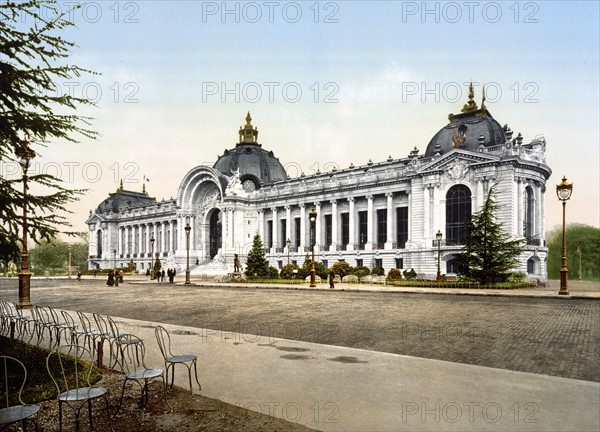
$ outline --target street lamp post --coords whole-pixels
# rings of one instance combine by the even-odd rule
[[[151,255],[150,253],[151,258],[150,267],[150,272],[151,280],[154,280],[155,278],[154,265],[154,251],[153,253],[154,248],[154,244],[155,240],[154,237],[151,237],[150,239],[151,251]]]
[[[35,151],[29,148],[29,144],[26,139],[21,141],[21,144],[15,153],[23,170],[23,218],[22,227],[23,231],[21,261],[21,270],[19,273],[19,300],[17,306],[21,309],[27,309],[31,308],[30,295],[30,287],[31,273],[29,272],[28,255],[28,230],[27,207],[28,195],[27,174],[30,162],[36,155]]]
[[[316,272],[314,258],[314,251],[316,236],[316,223],[317,213],[315,208],[312,208],[309,214],[310,223],[311,239],[312,261],[310,281],[310,287],[316,287]]]
[[[570,199],[572,192],[573,184],[568,182],[565,175],[563,178],[560,184],[556,186],[556,190],[558,198],[562,202],[563,208],[562,231],[562,254],[560,274],[560,286],[559,295],[569,295],[568,286],[568,274],[566,250],[566,201]]]
[[[72,251],[72,245],[70,244],[68,244],[68,279],[71,279],[72,277],[71,267]]]
[[[291,240],[288,238],[286,242],[287,246],[287,263],[289,266],[290,260],[290,250]]]
[[[186,220],[185,232],[186,234],[186,248],[187,252],[186,259],[186,267],[185,284],[189,284],[191,283],[190,278],[189,255],[190,245],[190,235],[191,227],[189,223],[191,218],[187,217]]]
[[[440,281],[441,277],[440,264],[440,258],[441,246],[442,234],[440,230],[436,233],[437,249],[438,249],[437,258],[437,272],[436,281]]]

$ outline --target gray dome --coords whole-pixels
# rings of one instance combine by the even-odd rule
[[[142,206],[156,203],[156,199],[150,197],[146,194],[137,192],[124,190],[121,181],[121,185],[115,193],[110,193],[108,198],[101,202],[96,209],[96,213],[108,213],[113,212],[118,213],[134,207]]]
[[[246,121],[246,126],[239,131],[240,141],[235,148],[225,151],[214,164],[213,168],[219,171],[226,176],[230,176],[235,171],[239,169],[241,181],[252,180],[258,189],[261,183],[268,183],[285,180],[287,176],[284,167],[274,155],[272,151],[264,150],[261,145],[257,143],[258,129],[252,127],[250,113],[247,114]]]
[[[471,86],[469,97],[469,102],[465,104],[460,114],[449,114],[450,123],[436,133],[429,143],[426,150],[425,156],[433,156],[436,154],[444,154],[456,148],[464,150],[477,151],[480,145],[487,147],[504,144],[506,141],[506,132],[498,122],[494,119],[485,106],[485,98],[482,103],[479,109],[473,99],[473,91]]]

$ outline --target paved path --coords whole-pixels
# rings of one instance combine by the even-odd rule
[[[324,292],[307,294],[298,291],[242,290],[143,284],[110,289],[101,285],[77,286],[63,281],[52,287],[33,287],[32,296],[36,301],[69,309],[81,309],[115,315],[122,324],[138,333],[148,344],[151,365],[162,364],[154,339],[153,329],[157,322],[168,322],[178,352],[199,352],[203,395],[327,431],[399,431],[403,430],[512,431],[599,431],[600,384],[594,382],[513,371],[311,342],[278,337],[273,334],[255,335],[248,327],[239,333],[233,328],[208,328],[202,325],[176,325],[180,321],[203,322],[208,309],[215,308],[224,323],[227,311],[246,312],[245,323],[251,323],[252,317],[261,317],[262,311],[288,305],[280,315],[288,319],[296,311],[345,311],[338,328],[344,329],[344,320],[357,316],[370,302],[372,309],[365,320],[375,321],[386,314],[385,306],[396,298],[404,305],[400,310],[389,309],[397,315],[411,314],[409,322],[422,327],[399,327],[408,342],[425,340],[419,345],[435,347],[452,340],[443,351],[456,342],[450,333],[430,340],[437,333],[427,326],[450,314],[450,323],[471,318],[475,311],[485,307],[482,315],[492,324],[500,317],[529,316],[533,322],[524,335],[497,336],[491,347],[499,351],[507,340],[526,341],[524,346],[536,354],[528,361],[541,362],[545,350],[557,344],[570,345],[570,350],[563,352],[565,365],[582,361],[576,353],[585,343],[596,346],[598,324],[597,301],[565,299],[535,299],[437,295],[341,293]],[[14,288],[0,282],[0,299],[14,296]],[[469,334],[459,337],[460,350],[486,351],[468,346]],[[175,383],[187,387],[187,377],[179,372]],[[312,306],[299,303],[302,297],[311,300]],[[378,338],[358,335],[357,341]],[[551,334],[563,331],[557,340]],[[482,361],[486,361],[486,352],[480,352]],[[472,338],[476,342],[493,338]],[[145,315],[137,321],[134,315]],[[353,324],[349,329],[359,333]],[[498,309],[508,310],[498,315]],[[378,295],[383,301],[374,300]]]

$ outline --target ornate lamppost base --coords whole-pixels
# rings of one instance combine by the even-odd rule
[[[567,295],[569,294],[568,287],[568,270],[561,270],[560,273],[560,286],[559,295]]]
[[[186,285],[191,284],[190,277],[190,271],[188,270],[186,270],[185,283]]]
[[[19,300],[16,306],[20,309],[30,309],[32,305],[30,301],[30,283],[31,273],[27,272],[27,273],[20,272],[18,276],[19,276]]]

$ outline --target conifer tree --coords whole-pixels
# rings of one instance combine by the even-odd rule
[[[469,232],[463,252],[457,256],[458,274],[478,281],[482,284],[492,284],[506,281],[510,275],[512,270],[518,262],[518,257],[522,250],[524,239],[511,240],[511,236],[503,230],[502,224],[497,222],[495,216],[498,206],[494,199],[494,187],[491,187],[486,200],[481,210],[473,214],[468,225]]]
[[[267,277],[268,273],[268,267],[262,241],[259,234],[256,234],[253,239],[253,245],[251,250],[250,250],[246,259],[246,268],[245,272],[247,277],[256,277],[260,278]]]
[[[97,133],[88,129],[90,118],[77,114],[77,109],[85,105],[94,105],[88,99],[59,93],[58,79],[66,81],[92,72],[65,62],[75,44],[62,38],[60,32],[74,24],[67,19],[73,12],[68,7],[63,11],[56,2],[42,0],[13,1],[0,1],[0,162],[18,162],[23,151],[33,156],[36,150],[49,144],[54,140],[65,140],[74,143],[81,137],[94,139]],[[0,261],[18,260],[22,220],[22,209],[26,204],[28,211],[28,234],[36,242],[43,238],[50,239],[70,225],[62,214],[68,212],[67,205],[76,200],[83,191],[64,188],[61,184],[61,180],[51,175],[39,174],[28,175],[28,184],[38,184],[46,194],[35,195],[29,190],[25,201],[22,178],[10,179],[0,176]]]

